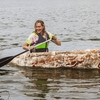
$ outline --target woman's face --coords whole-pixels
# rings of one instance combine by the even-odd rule
[[[40,24],[42,23],[36,23],[35,28],[36,32],[38,33],[42,33],[42,32],[44,28],[45,27]]]

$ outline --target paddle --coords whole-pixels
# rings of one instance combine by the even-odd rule
[[[25,50],[27,51],[24,51],[14,56],[11,56],[0,59],[0,67],[1,67],[7,64],[17,56],[18,56],[30,50]],[[42,44],[50,41],[52,39],[49,39],[45,41],[36,45],[35,47],[36,47]]]

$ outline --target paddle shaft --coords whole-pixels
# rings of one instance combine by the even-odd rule
[[[45,41],[34,46],[36,48],[38,46],[39,46],[44,43],[51,41],[51,39],[49,39]],[[26,50],[26,51],[20,53],[14,56],[15,57],[24,53],[30,50]]]
[[[8,63],[17,56],[18,56],[30,50],[25,50],[27,51],[24,51],[14,56],[11,56],[0,59],[0,67],[1,67],[7,64]],[[44,43],[51,41],[51,39],[49,39],[45,41],[36,45],[35,46],[35,47],[39,46]]]
[[[37,48],[35,47],[39,46],[44,43],[51,41],[51,39],[48,39],[48,40],[38,44],[33,47]],[[24,51],[14,56],[15,57],[24,53],[30,50],[25,50],[27,51]]]

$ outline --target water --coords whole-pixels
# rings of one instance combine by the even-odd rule
[[[95,49],[99,49],[100,47],[100,12],[100,1],[98,0],[54,0],[4,0],[0,0],[0,58],[7,56],[14,55],[21,52],[22,51],[22,46],[28,36],[33,30],[34,24],[36,20],[41,19],[45,22],[47,32],[48,31],[49,31],[54,34],[58,37],[62,44],[61,47],[54,45],[56,44],[50,43],[49,50],[52,51],[61,51],[74,50]],[[72,99],[79,100],[99,100],[100,98],[100,71],[98,70],[84,70],[62,69],[43,69],[27,68],[23,68],[15,66],[7,66],[7,65],[0,68],[0,99],[3,100],[57,100],[55,99],[63,100],[67,100],[65,99],[72,100]]]

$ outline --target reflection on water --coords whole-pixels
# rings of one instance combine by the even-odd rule
[[[95,99],[95,100],[100,97],[99,95],[100,91],[99,91],[98,87],[100,87],[100,70],[96,70],[74,69],[64,69],[66,68],[51,69],[33,68],[27,67],[23,69],[22,67],[17,67],[17,70],[9,71],[10,70],[0,70],[0,75],[1,73],[0,80],[0,91],[1,91],[0,95],[5,96],[5,94],[9,93],[8,97],[9,95],[10,100],[12,100],[13,96],[18,96],[16,95],[20,96],[14,99],[15,100],[16,100],[20,98],[21,95],[23,100],[24,99],[27,97],[27,99],[31,100],[36,99],[57,99],[64,99],[62,100],[69,99],[76,99],[83,100],[86,98],[90,99]],[[3,79],[4,75],[5,77],[7,74],[7,77]],[[19,72],[18,70],[19,68],[20,70]]]
[[[30,96],[35,98],[40,97],[40,98],[55,99],[75,99],[92,98],[90,99],[95,98],[95,99],[99,97],[99,96],[93,89],[96,88],[96,90],[95,91],[97,91],[100,84],[97,83],[100,81],[100,71],[98,70],[81,70],[73,69],[75,70],[69,69],[37,69],[27,69],[26,67],[25,72],[23,72],[23,74],[30,79],[32,79],[28,82],[33,84],[31,85],[32,86],[28,85],[24,87],[28,90],[33,90],[29,92],[24,95]],[[85,94],[87,94],[87,97],[85,97]],[[92,92],[90,91],[91,89],[92,91]],[[93,81],[94,79],[94,83]],[[76,95],[73,95],[74,94]],[[95,96],[92,96],[93,95]],[[90,97],[91,96],[93,97]]]
[[[29,68],[25,67],[24,70],[26,72],[22,73],[24,74],[24,76],[31,78],[33,77],[38,78],[44,79],[47,78],[45,79],[50,78],[59,79],[63,77],[67,78],[68,79],[89,79],[87,78],[91,79],[89,78],[96,78],[94,77],[99,76],[100,72],[99,70],[93,69],[94,70],[90,69],[71,69],[61,68],[55,69],[57,68],[53,69],[55,68],[49,68],[51,69],[47,68],[49,69],[44,68],[46,69],[40,68]],[[20,68],[21,70],[21,67]]]

